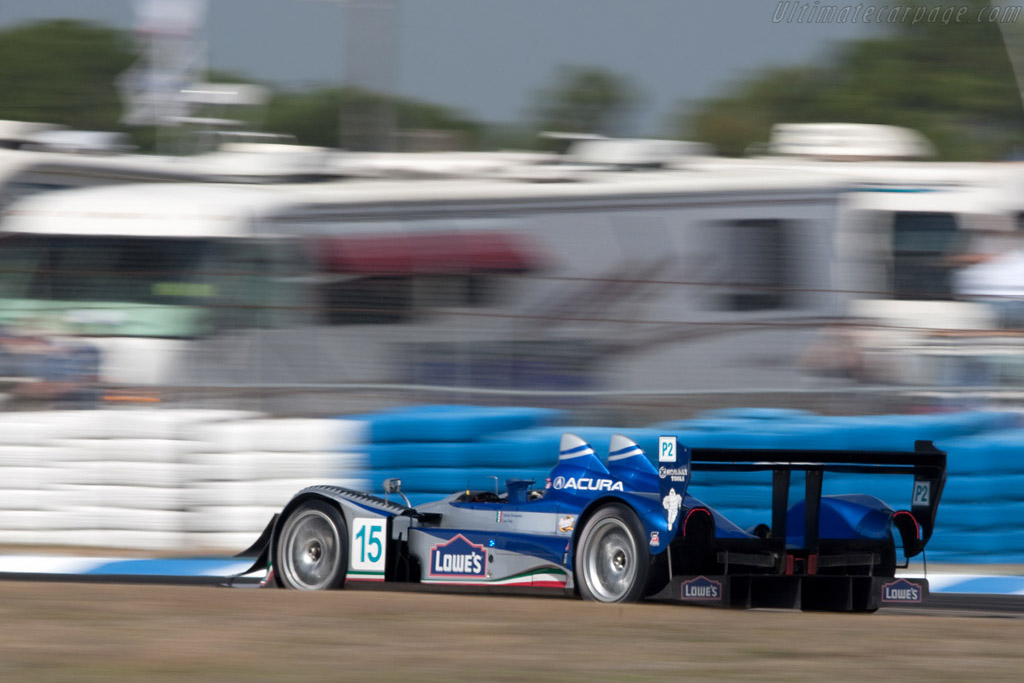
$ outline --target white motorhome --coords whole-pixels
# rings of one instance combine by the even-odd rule
[[[810,369],[837,370],[848,379],[916,384],[941,382],[940,373],[905,357],[924,338],[993,328],[984,306],[957,301],[953,284],[964,254],[1017,236],[1020,172],[1017,164],[963,164],[886,160],[838,161],[834,144],[828,156],[727,159],[688,155],[683,147],[646,142],[634,148],[614,140],[611,158],[602,156],[599,142],[589,141],[587,153],[561,160],[505,155],[372,155],[345,159],[345,179],[318,183],[128,185],[39,195],[12,205],[0,226],[0,326],[51,329],[90,340],[103,350],[102,377],[109,383],[162,386],[454,385],[480,387],[651,391],[772,390],[800,387]],[[818,364],[822,348],[846,359]],[[865,374],[864,357],[886,360]],[[862,328],[872,331],[851,341],[845,333]]]
[[[111,383],[164,386],[313,385],[383,383],[565,389],[602,388],[637,390],[787,387],[797,380],[796,360],[821,322],[842,312],[844,295],[835,287],[835,239],[841,184],[812,171],[747,169],[738,164],[697,171],[691,158],[674,165],[661,159],[656,167],[588,164],[558,168],[513,166],[460,178],[355,179],[315,184],[278,184],[253,187],[190,184],[126,185],[32,196],[10,207],[0,227],[0,325],[48,328],[92,340],[103,352],[102,378]]]

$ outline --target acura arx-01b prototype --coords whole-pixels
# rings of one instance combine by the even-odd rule
[[[917,441],[913,451],[869,451],[685,448],[672,436],[659,437],[657,458],[649,459],[637,444],[623,435],[613,436],[606,464],[582,438],[567,433],[562,437],[558,459],[543,488],[528,480],[507,480],[504,492],[468,490],[412,508],[395,480],[386,480],[383,498],[336,486],[313,486],[298,492],[269,525],[249,553],[256,556],[253,569],[268,569],[264,584],[311,591],[402,582],[446,589],[552,591],[602,602],[628,602],[647,598],[731,607],[783,607],[813,610],[872,611],[886,604],[918,603],[928,594],[926,579],[895,577],[896,567],[922,552],[932,532],[946,474],[946,456],[928,441]],[[692,479],[711,479],[719,472],[771,472],[771,501],[763,522],[744,529],[687,491]],[[868,493],[822,495],[823,478],[851,473],[907,476],[910,505],[898,510]],[[803,488],[803,497],[790,503],[791,490]]]

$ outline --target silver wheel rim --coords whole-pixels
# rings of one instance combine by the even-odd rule
[[[329,586],[339,570],[339,550],[341,542],[336,524],[325,512],[314,509],[306,509],[298,512],[289,518],[282,538],[281,570],[287,582],[296,588],[304,590],[320,590]]]
[[[597,523],[588,537],[584,551],[584,578],[588,587],[597,600],[604,602],[614,602],[622,600],[630,590],[635,582],[637,574],[636,557],[636,546],[631,532],[622,520],[614,518],[608,518]]]

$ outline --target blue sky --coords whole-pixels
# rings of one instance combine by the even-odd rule
[[[402,94],[455,107],[471,116],[488,121],[513,121],[527,114],[533,94],[546,85],[559,65],[590,65],[608,68],[629,79],[644,97],[632,133],[653,135],[662,131],[668,114],[678,105],[712,95],[751,72],[771,66],[812,62],[826,58],[837,42],[867,36],[880,29],[861,23],[804,24],[772,22],[779,0],[420,0],[398,0],[397,91]],[[336,0],[208,0],[209,65],[292,88],[339,83],[346,78],[345,11]],[[124,28],[133,26],[132,0],[0,0],[0,26],[56,17],[79,18]]]

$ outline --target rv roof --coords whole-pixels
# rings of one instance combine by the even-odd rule
[[[28,197],[14,204],[5,212],[0,228],[6,232],[20,232],[66,234],[170,236],[181,237],[235,237],[251,232],[250,222],[241,219],[257,212],[260,206],[275,203],[277,199],[252,187],[231,187],[226,190],[216,186],[173,184],[148,184],[99,187],[46,193]]]
[[[442,202],[520,206],[525,202],[585,202],[657,196],[699,196],[711,193],[754,196],[835,191],[837,183],[808,172],[773,173],[735,168],[725,172],[693,172],[603,173],[584,183],[528,183],[497,179],[420,180],[349,180],[315,184],[234,185],[183,183],[132,184],[52,192],[28,197],[10,206],[0,227],[8,232],[44,232],[64,234],[122,234],[230,236],[254,232],[256,223],[240,219],[289,215],[315,215],[330,211],[412,204],[417,206]]]

